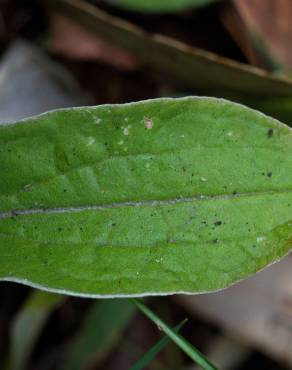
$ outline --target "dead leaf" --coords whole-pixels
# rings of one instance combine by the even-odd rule
[[[252,45],[259,50],[263,54],[266,50],[274,60],[287,68],[292,68],[292,51],[291,47],[292,41],[292,0],[234,0],[233,5],[240,19],[238,22],[242,24],[241,31],[241,36],[245,33],[251,40]],[[237,40],[243,50],[247,50],[246,45],[246,41],[241,40],[237,36]],[[246,56],[250,59],[250,51],[246,51]],[[225,19],[225,24],[229,22]]]
[[[113,16],[82,0],[43,0],[48,6],[69,16],[95,34],[111,43],[123,48],[135,56],[144,67],[158,71],[165,75],[170,75],[186,87],[198,90],[208,91],[208,95],[218,89],[260,96],[292,96],[292,81],[288,78],[272,74],[260,69],[228,59],[189,45],[172,38],[158,34],[150,33],[127,21]]]
[[[126,51],[110,44],[100,37],[89,32],[73,20],[65,16],[54,13],[51,18],[50,27],[51,36],[49,44],[49,49],[54,53],[70,59],[87,60],[91,61],[95,60],[104,62],[120,69],[132,70],[137,68],[138,63],[132,55]]]

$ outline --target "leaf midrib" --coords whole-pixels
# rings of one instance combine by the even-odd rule
[[[199,195],[192,197],[183,197],[161,200],[147,200],[135,201],[117,202],[109,204],[97,205],[90,205],[73,207],[38,208],[19,210],[14,210],[6,212],[0,212],[0,219],[8,218],[20,215],[51,214],[50,213],[80,212],[84,211],[113,209],[127,207],[151,207],[173,205],[183,203],[200,202],[204,201],[229,200],[247,197],[266,196],[270,196],[288,193],[292,193],[292,188],[284,189],[265,191],[257,191],[244,193],[209,195]]]

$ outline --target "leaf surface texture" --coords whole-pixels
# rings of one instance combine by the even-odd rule
[[[17,281],[50,290],[71,294],[90,296],[116,296],[162,294],[181,292],[199,293],[221,289],[261,269],[286,254],[292,245],[292,132],[290,128],[271,118],[240,105],[219,99],[190,97],[181,99],[160,99],[128,104],[59,110],[18,122],[0,127],[0,277],[5,280]]]

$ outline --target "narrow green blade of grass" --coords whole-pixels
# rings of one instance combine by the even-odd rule
[[[139,0],[141,1],[133,0],[108,0],[106,1],[120,7],[128,10],[146,12],[172,12],[181,11],[189,8],[196,7],[201,7],[209,5],[217,0]]]
[[[152,321],[174,342],[176,343],[178,347],[182,349],[193,361],[199,365],[205,370],[217,370],[217,368],[197,349],[192,345],[184,338],[179,334],[177,333],[171,328],[162,320],[140,300],[134,298],[133,301],[138,308]]]
[[[53,294],[38,290],[33,290],[22,307],[16,315],[12,323],[10,333],[10,349],[7,360],[6,368],[10,370],[24,370],[30,357],[41,332],[53,311],[62,303],[65,298],[64,296],[57,294]]]
[[[140,370],[142,369],[152,362],[154,358],[158,355],[159,352],[165,348],[170,341],[169,337],[167,336],[166,336],[162,338],[152,347],[129,369],[132,370]],[[188,319],[184,319],[181,323],[174,327],[174,332],[178,333],[183,326],[184,326]]]
[[[68,352],[68,357],[63,368],[66,370],[78,370],[86,368],[93,360],[95,364],[101,361],[107,356],[117,343],[130,320],[136,311],[136,307],[127,300],[118,300],[98,300],[92,307],[86,316],[85,320],[74,341],[74,342]]]

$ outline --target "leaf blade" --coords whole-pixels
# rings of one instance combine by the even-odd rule
[[[0,133],[1,151],[0,212],[0,275],[2,279],[22,282],[65,293],[89,296],[119,296],[213,291],[225,287],[279,259],[291,249],[292,158],[291,153],[291,129],[270,118],[242,106],[218,99],[193,97],[182,99],[162,99],[123,105],[57,111],[1,128]]]

